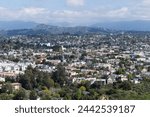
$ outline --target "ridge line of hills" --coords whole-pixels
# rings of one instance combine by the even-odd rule
[[[4,21],[0,21],[0,34],[2,35],[6,35],[10,36],[15,35],[28,35],[45,34],[66,34],[64,33],[73,34],[78,34],[95,33],[106,33],[110,32],[125,31],[150,31],[150,21],[127,21],[113,22],[99,23],[88,26],[70,26],[69,24],[64,26],[55,26],[44,24],[40,24],[32,22],[12,21],[14,22]],[[67,24],[66,22],[65,24]]]

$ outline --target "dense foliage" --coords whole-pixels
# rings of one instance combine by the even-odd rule
[[[101,99],[120,100],[128,100],[126,99],[135,100],[141,100],[150,99],[150,79],[146,78],[139,84],[134,84],[128,81],[124,81],[124,82],[119,81],[113,84],[105,85],[101,85],[97,83],[92,84],[92,85],[88,82],[83,82],[79,84],[72,84],[66,81],[69,81],[66,76],[64,67],[61,65],[57,65],[57,70],[50,74],[49,73],[40,71],[35,68],[32,68],[30,65],[26,70],[24,75],[19,75],[15,81],[8,78],[7,79],[7,84],[3,85],[0,91],[0,99],[5,100],[13,99],[18,100],[24,100],[28,99],[33,100],[39,99],[46,100],[56,99],[73,100],[96,100]],[[21,83],[22,87],[21,89],[17,90],[13,90],[11,85],[9,84],[12,82],[17,82]]]

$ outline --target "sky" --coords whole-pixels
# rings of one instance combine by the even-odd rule
[[[89,24],[101,22],[112,21],[120,21],[141,20],[150,20],[150,0],[0,0],[0,20],[3,21],[31,21],[41,23],[63,22],[67,22],[77,24]]]

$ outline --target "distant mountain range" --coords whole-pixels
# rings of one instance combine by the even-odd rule
[[[83,26],[69,27],[64,27],[54,26],[42,24],[41,24],[39,25],[38,25],[35,27],[31,29],[18,29],[14,30],[0,31],[2,32],[1,35],[3,32],[3,35],[11,36],[16,35],[41,35],[45,34],[43,35],[52,34],[73,34],[78,35],[83,34],[96,33],[100,33],[98,34],[103,33],[103,34],[106,33],[111,32],[111,30],[102,28],[100,27],[95,27],[97,28]]]
[[[105,29],[116,30],[134,31],[150,31],[150,21],[146,21],[146,20],[144,21],[124,21],[108,22],[98,23],[91,25],[88,26],[90,27],[97,28],[101,27]],[[0,30],[9,30],[24,29],[28,29],[43,28],[41,29],[46,28],[44,29],[48,28],[50,29],[55,27],[56,28],[72,27],[76,27],[70,24],[72,23],[63,22],[53,23],[50,24],[50,23],[46,25],[42,25],[34,22],[30,22],[16,21],[0,21]],[[81,26],[75,26],[77,27],[81,27]],[[86,27],[87,26],[83,26],[82,27]]]
[[[98,23],[93,25],[86,27],[88,26],[74,26],[70,27],[70,25],[62,26],[57,26],[42,24],[40,24],[32,22],[13,21],[12,22],[4,21],[0,21],[0,34],[2,35],[6,35],[10,36],[15,35],[32,35],[49,34],[64,34],[68,33],[73,34],[78,34],[95,33],[105,33],[117,31],[150,31],[150,21],[124,21],[116,22]]]
[[[39,23],[31,22],[17,21],[0,21],[0,30],[9,30],[24,29],[32,29],[38,26],[39,25],[41,24]],[[50,24],[46,24],[49,25],[57,26],[61,27],[65,27],[65,26],[69,27],[74,26],[70,23],[66,22],[54,22]]]
[[[147,20],[143,21],[137,21],[139,20],[135,21],[124,21],[112,22],[108,22],[98,23],[91,26],[94,27],[102,27],[115,30],[131,31],[150,31],[150,21],[145,21]]]

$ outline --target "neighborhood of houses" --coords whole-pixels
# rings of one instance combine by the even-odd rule
[[[58,35],[54,38],[50,37],[44,40],[41,38],[34,37],[31,39],[27,37],[23,36],[15,36],[9,38],[14,43],[20,43],[24,45],[28,45],[29,46],[21,47],[16,49],[12,47],[11,49],[6,50],[5,48],[0,51],[0,89],[5,80],[7,77],[14,79],[20,74],[24,74],[27,67],[30,66],[35,67],[41,71],[47,72],[51,73],[56,70],[58,64],[62,64],[65,68],[66,73],[68,80],[72,83],[80,83],[86,81],[90,82],[90,84],[99,83],[102,85],[112,84],[118,81],[130,81],[135,84],[140,83],[144,77],[150,77],[150,45],[148,41],[148,36],[144,38],[143,36],[139,37],[135,35],[122,33],[124,34],[112,34],[108,35],[94,34],[81,36],[67,35]],[[12,83],[14,90],[20,89],[21,84],[19,83]]]

